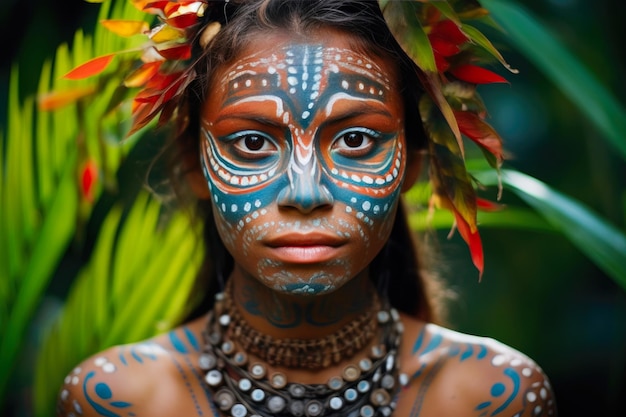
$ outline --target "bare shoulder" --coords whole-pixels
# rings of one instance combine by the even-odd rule
[[[538,364],[532,359],[518,350],[491,338],[481,337],[461,333],[432,324],[423,324],[407,317],[405,321],[405,336],[403,344],[402,369],[410,377],[410,383],[399,399],[398,406],[399,415],[412,417],[423,416],[433,417],[440,416],[508,416],[521,417],[557,415],[553,392],[548,378]]]
[[[161,335],[141,342],[111,347],[88,358],[71,370],[63,382],[57,402],[57,416],[70,416],[74,415],[91,416],[155,416],[188,415],[213,415],[201,374],[197,365],[202,343],[201,336],[201,324],[197,321],[180,327]]]

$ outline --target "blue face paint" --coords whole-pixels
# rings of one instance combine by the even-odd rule
[[[254,256],[268,236],[290,234],[305,235],[314,231],[356,241],[373,253],[388,236],[400,192],[406,161],[401,100],[393,90],[381,63],[351,50],[321,45],[287,45],[273,52],[263,52],[237,60],[237,64],[221,72],[217,89],[205,106],[202,130],[202,162],[218,218],[217,225],[225,244],[237,261],[238,252],[247,257]],[[291,258],[261,258],[244,268],[251,274],[269,277],[284,291],[318,293],[334,288],[333,277],[353,275],[362,262],[340,257],[332,264],[325,262],[321,272],[302,274],[300,265],[325,259],[322,255],[311,256],[312,250],[300,250],[304,257],[301,261],[290,248],[296,268],[288,265]],[[288,247],[315,246],[307,242],[301,245],[294,239],[289,240]],[[295,211],[300,222],[291,222]],[[278,212],[291,214],[282,218]]]

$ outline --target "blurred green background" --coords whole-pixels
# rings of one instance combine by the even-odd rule
[[[552,380],[561,416],[622,416],[626,407],[626,293],[560,234],[547,231],[485,226],[482,230],[486,256],[486,271],[480,284],[464,245],[458,237],[446,240],[447,230],[438,232],[440,248],[448,263],[446,280],[459,297],[450,307],[450,321],[459,330],[494,337],[526,353],[539,363]],[[512,85],[490,86],[481,91],[491,113],[490,122],[500,131],[512,156],[505,166],[532,175],[571,197],[581,201],[622,230],[626,230],[626,161],[609,146],[598,131],[543,73],[494,32],[497,45],[512,66],[520,70],[519,76],[506,75]],[[626,101],[626,47],[626,4],[617,0],[531,0],[522,3],[569,48],[624,105]],[[51,57],[60,41],[70,41],[77,27],[93,28],[98,8],[80,0],[68,0],[63,2],[3,0],[0,6],[0,29],[3,41],[3,56],[0,68],[0,126],[5,127],[10,63],[20,62],[21,94],[34,94],[43,59]],[[65,296],[78,267],[84,260],[86,250],[69,250],[46,293],[29,335],[29,350],[22,355],[12,387],[12,397],[2,415],[7,417],[30,416],[31,384],[40,327],[45,327]],[[505,188],[503,202],[512,205],[523,204]],[[126,177],[137,187],[139,175],[130,174]]]

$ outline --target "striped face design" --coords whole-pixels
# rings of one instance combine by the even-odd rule
[[[350,49],[325,45],[325,44],[283,44],[269,51],[248,55],[232,66],[220,71],[203,111],[202,142],[202,162],[218,217],[218,227],[226,246],[250,255],[252,246],[272,233],[286,234],[290,228],[298,236],[317,232],[359,238],[365,246],[372,247],[372,239],[385,240],[389,233],[399,194],[406,162],[401,101],[379,61]],[[285,262],[264,258],[260,263],[279,264],[287,270]],[[258,263],[250,273],[264,274]],[[353,271],[355,266],[346,260],[345,268]],[[308,288],[312,287],[310,277],[306,277]]]

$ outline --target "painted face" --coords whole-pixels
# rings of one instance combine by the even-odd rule
[[[204,171],[212,197],[217,227],[224,244],[235,259],[236,269],[250,274],[270,287],[283,292],[312,294],[332,291],[366,268],[389,236],[398,202],[406,161],[402,101],[390,78],[391,66],[381,59],[367,56],[350,48],[341,36],[328,41],[304,43],[257,40],[229,67],[221,69],[216,73],[210,96],[203,109],[201,148]]]

